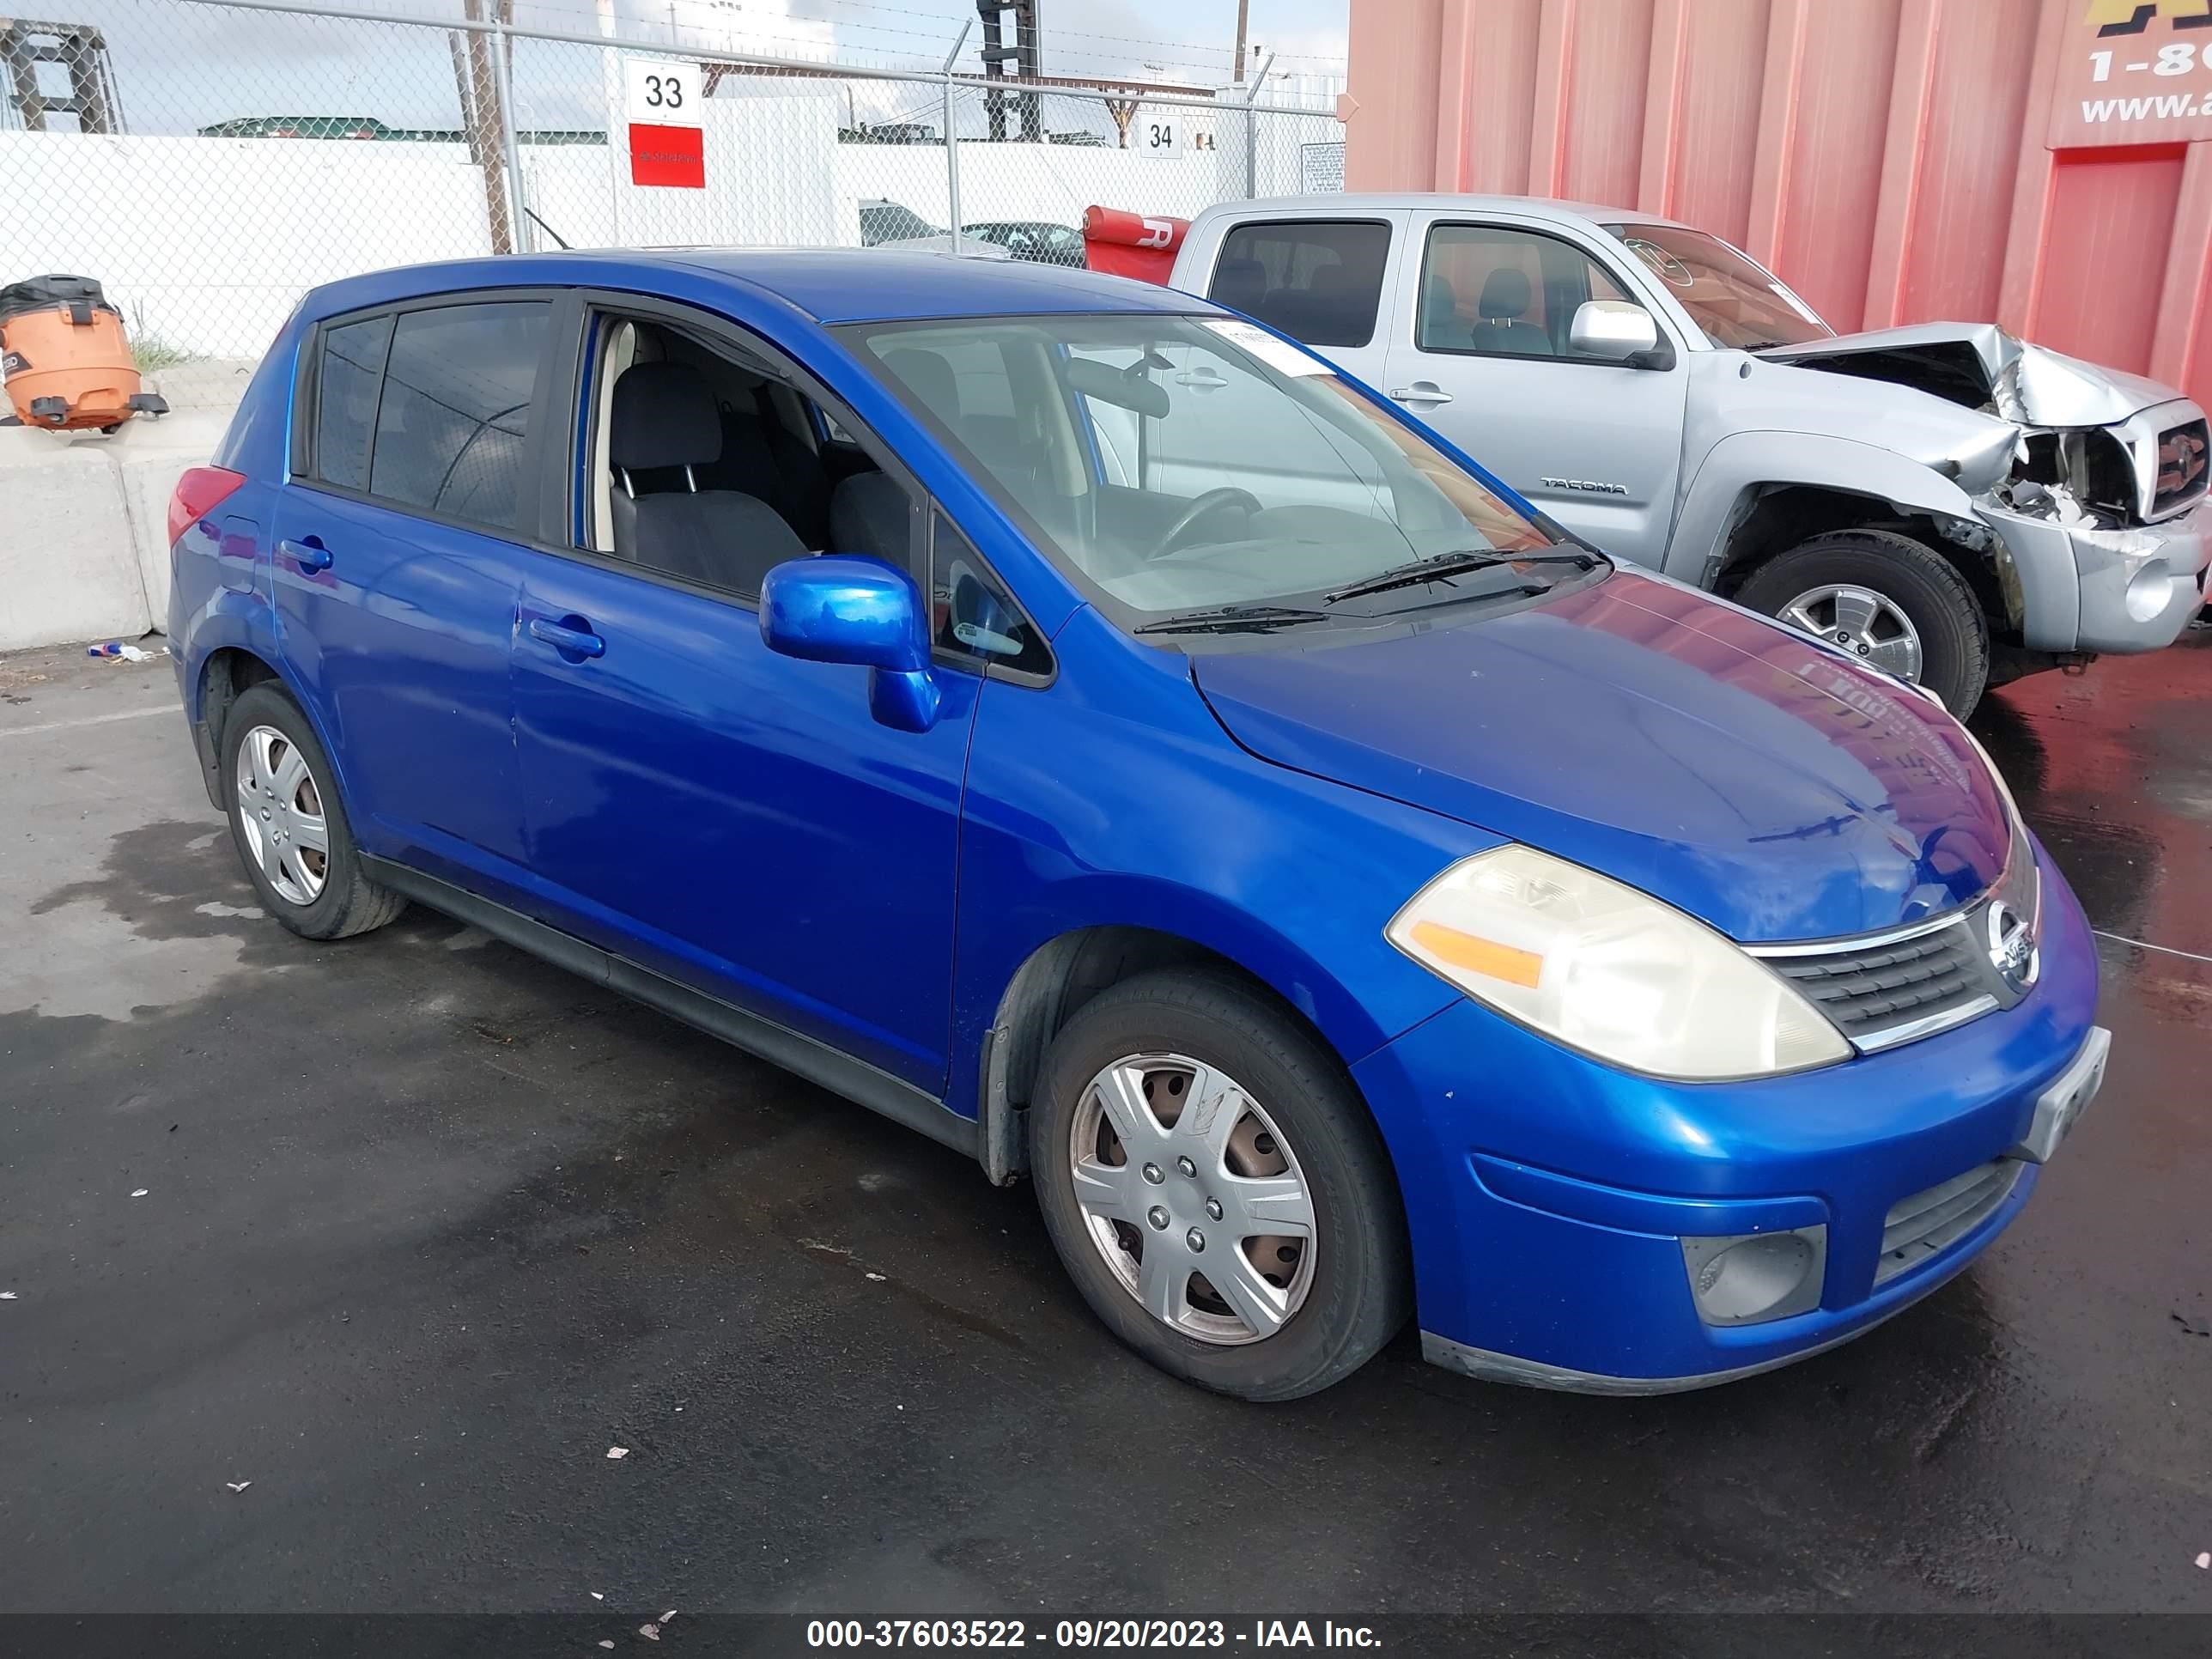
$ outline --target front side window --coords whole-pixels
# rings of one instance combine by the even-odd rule
[[[404,313],[393,333],[377,416],[368,492],[380,498],[502,530],[517,529],[522,498],[522,465],[529,416],[551,311],[543,301],[464,305]]]
[[[1355,614],[1468,597],[1535,580],[1514,565],[1554,545],[1547,531],[1499,489],[1462,468],[1415,429],[1382,413],[1322,362],[1242,320],[1215,317],[1082,315],[848,326],[842,332],[1084,592],[1127,627],[1212,607],[1260,604],[1313,607],[1421,561],[1450,557],[1494,567],[1443,595],[1425,586],[1360,597]],[[983,413],[1012,404],[1015,417]]]
[[[364,489],[368,483],[372,433],[376,417],[378,392],[395,319],[386,314],[325,331],[316,374],[315,472],[321,480],[346,489]]]
[[[1664,284],[1714,346],[1751,350],[1832,337],[1833,331],[1777,277],[1730,245],[1704,233],[1671,226],[1630,224],[1607,226]]]
[[[1241,311],[1310,346],[1363,347],[1373,338],[1390,237],[1389,226],[1380,222],[1261,221],[1235,226],[1224,238],[1207,297],[1227,307]]]
[[[1428,352],[1618,362],[1614,358],[1585,357],[1571,344],[1570,331],[1577,309],[1589,301],[1616,301],[1626,298],[1604,267],[1564,239],[1513,228],[1441,223],[1430,230],[1425,252],[1420,306],[1416,319],[1416,347]]]

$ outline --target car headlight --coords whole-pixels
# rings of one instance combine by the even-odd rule
[[[1399,949],[1474,999],[1565,1044],[1624,1068],[1662,1078],[1703,1081],[1765,1076],[1833,1063],[1853,1052],[1841,1034],[1792,987],[1717,932],[1633,888],[1522,845],[1508,845],[1462,860],[1428,884],[1392,919],[1385,935]]]
[[[2013,914],[2027,921],[2032,939],[2040,940],[2042,888],[2039,864],[2023,816],[2000,768],[1977,737],[1962,725],[1960,728],[1980,757],[2002,801],[2007,817],[2008,840],[2004,867],[1989,891],[1992,899],[2003,902]],[[2025,982],[2033,984],[2039,972],[2039,948],[2031,958]]]

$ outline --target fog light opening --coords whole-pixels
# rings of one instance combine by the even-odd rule
[[[1741,1325],[1784,1317],[1819,1305],[1826,1249],[1825,1224],[1789,1231],[1759,1234],[1684,1237],[1680,1243],[1692,1295],[1702,1320],[1712,1325]]]
[[[2137,622],[2149,622],[2162,614],[2172,600],[2174,586],[2171,574],[2162,564],[2153,561],[2136,571],[2125,589],[2125,605],[2131,618]]]

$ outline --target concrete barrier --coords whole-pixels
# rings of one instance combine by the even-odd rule
[[[0,501],[6,505],[4,535],[0,535],[0,652],[118,637],[130,640],[165,626],[170,595],[166,507],[179,475],[210,458],[246,382],[252,365],[228,359],[193,362],[146,377],[146,385],[170,399],[173,413],[160,419],[136,418],[111,438],[91,433],[67,437],[29,428],[0,428]]]
[[[6,502],[6,534],[0,534],[0,652],[100,637],[136,637],[148,630],[151,618],[118,471],[109,456],[35,431],[0,428],[0,501]]]

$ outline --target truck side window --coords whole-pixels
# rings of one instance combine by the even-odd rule
[[[1440,224],[1431,228],[1425,247],[1414,343],[1422,351],[1486,356],[1538,356],[1585,362],[1569,345],[1568,334],[1575,312],[1587,300],[1630,300],[1601,265],[1571,244],[1557,237],[1505,227]]]
[[[1373,337],[1390,240],[1389,226],[1381,222],[1333,221],[1257,221],[1234,226],[1224,239],[1207,297],[1260,320],[1309,346],[1366,346]]]

